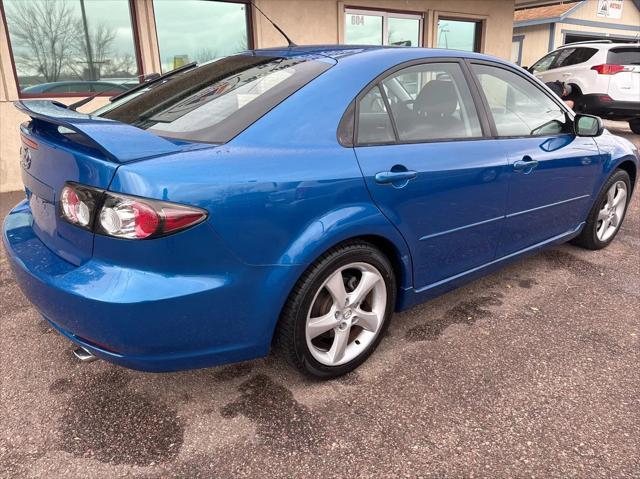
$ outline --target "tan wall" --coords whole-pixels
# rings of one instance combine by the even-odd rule
[[[597,0],[588,0],[586,4],[581,7],[571,14],[570,18],[574,19],[595,21],[614,24],[636,25],[640,30],[640,12],[630,0],[623,2],[622,19],[614,19],[599,17],[597,15]],[[617,32],[627,35],[633,35],[628,31],[617,30]],[[593,32],[594,27],[586,27],[591,28]],[[599,27],[596,31],[600,31]]]
[[[284,29],[295,43],[304,44],[340,43],[343,38],[344,21],[343,14],[345,5],[351,7],[389,9],[396,11],[418,12],[425,14],[424,46],[431,47],[434,43],[438,15],[443,16],[479,19],[485,22],[483,35],[482,52],[508,59],[510,55],[514,0],[318,0],[257,0],[257,4],[264,12]],[[256,44],[261,47],[281,46],[286,44],[281,35],[260,15],[256,15],[254,19]]]
[[[525,35],[522,46],[522,58],[521,65],[529,67],[548,52],[550,25],[548,24],[519,28],[514,28],[513,32],[513,36],[521,35]]]
[[[346,2],[339,0],[256,0],[259,7],[283,28],[297,44],[335,44],[341,41],[343,33],[343,13],[345,5],[375,8],[384,8],[400,11],[422,12],[425,16],[424,46],[433,46],[438,15],[456,16],[484,20],[482,52],[509,59],[510,54],[514,0],[355,0]],[[4,22],[0,21],[0,192],[22,189],[19,171],[19,124],[27,118],[17,111],[11,102],[19,99],[9,52]],[[143,73],[160,72],[160,64],[152,5],[152,0],[135,0]],[[260,14],[254,14],[254,43],[258,48],[285,45],[283,38]],[[96,108],[107,102],[106,98],[99,98],[82,108],[86,111]],[[64,103],[76,102],[79,98],[65,98]]]

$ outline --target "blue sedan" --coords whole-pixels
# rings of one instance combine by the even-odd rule
[[[155,372],[210,366],[265,356],[274,342],[292,364],[311,375],[328,379],[349,372],[366,360],[383,337],[393,312],[407,309],[541,248],[567,241],[594,250],[606,247],[618,233],[637,177],[638,152],[631,143],[606,132],[599,117],[576,115],[529,73],[502,60],[472,53],[425,49],[329,46],[256,50],[171,72],[115,97],[108,106],[87,115],[50,101],[20,101],[16,106],[32,119],[21,126],[21,166],[27,197],[5,219],[3,240],[20,287],[49,323],[78,346],[82,358],[99,357],[127,367]]]

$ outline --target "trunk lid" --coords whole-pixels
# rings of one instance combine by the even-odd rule
[[[624,70],[611,76],[609,84],[609,89],[608,94],[613,100],[620,101],[633,101],[640,102],[640,47],[634,46],[614,47],[608,52],[607,59],[608,64],[623,66]]]
[[[69,110],[63,105],[48,101],[23,101],[16,104],[19,109],[30,116],[32,120],[22,125],[20,133],[22,142],[20,156],[22,179],[33,216],[33,229],[42,242],[52,251],[72,264],[80,265],[91,257],[93,250],[93,233],[74,226],[60,218],[58,207],[59,195],[66,181],[72,181],[99,188],[107,189],[119,165],[127,162],[181,151],[181,146],[129,125]]]

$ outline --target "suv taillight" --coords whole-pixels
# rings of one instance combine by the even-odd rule
[[[149,239],[173,234],[202,222],[207,216],[207,212],[203,209],[168,202],[120,194],[69,182],[62,189],[59,206],[60,216],[69,223],[102,235],[128,239]]]
[[[595,70],[598,74],[605,75],[613,75],[625,71],[625,67],[621,65],[609,64],[602,64],[591,67],[591,70]]]

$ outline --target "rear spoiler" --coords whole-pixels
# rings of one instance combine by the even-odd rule
[[[181,151],[180,147],[169,141],[154,134],[128,124],[82,113],[69,109],[63,104],[48,100],[25,100],[14,102],[16,108],[34,119],[65,127],[87,138],[98,146],[109,159],[117,163],[124,163],[145,158],[173,153]]]

